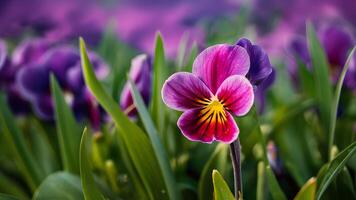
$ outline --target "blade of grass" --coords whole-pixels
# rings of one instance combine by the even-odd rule
[[[270,189],[273,199],[278,200],[287,200],[287,199],[285,195],[280,187],[276,178],[270,166],[268,166],[270,165],[266,166],[266,170],[267,180],[269,184],[268,185]]]
[[[132,80],[128,77],[133,98],[141,120],[151,141],[153,149],[158,160],[161,170],[163,174],[163,177],[167,186],[168,192],[170,199],[180,199],[180,195],[177,190],[176,183],[174,179],[174,175],[170,166],[168,157],[159,137],[157,130],[152,120],[141,96],[137,88]]]
[[[157,33],[156,38],[155,53],[154,57],[153,74],[152,95],[151,104],[151,115],[155,123],[159,133],[162,133],[164,121],[164,109],[162,99],[160,93],[161,95],[161,89],[163,85],[165,74],[165,69],[164,71],[165,63],[165,55],[162,37],[160,33]]]
[[[80,160],[80,174],[81,182],[85,199],[88,200],[105,200],[104,196],[101,194],[96,185],[94,181],[94,178],[91,172],[91,164],[89,160],[88,155],[89,150],[87,146],[88,139],[87,138],[87,129],[85,128],[83,132],[81,141],[80,146],[80,156],[79,154]]]
[[[323,170],[323,172],[318,176],[317,180],[318,180],[316,196],[316,199],[319,200],[329,185],[336,177],[344,167],[349,159],[355,154],[356,150],[356,142],[354,142],[346,148],[341,152],[329,163],[327,168]]]
[[[135,171],[143,184],[147,193],[147,199],[167,199],[167,190],[162,173],[159,169],[159,165],[152,146],[146,134],[121,111],[117,103],[107,94],[99,81],[96,77],[86,51],[84,40],[80,37],[80,45],[81,59],[85,81],[91,91],[98,101],[110,115],[115,123],[119,136],[127,150],[129,157],[132,161]]]
[[[226,145],[221,143],[217,145],[215,150],[205,165],[201,174],[198,184],[198,196],[200,200],[206,200],[213,199],[213,184],[211,178],[211,174],[214,169],[220,170],[224,175],[223,170],[227,169],[226,168],[228,157],[228,145]]]
[[[79,174],[79,148],[81,133],[80,135],[79,127],[71,110],[65,101],[63,94],[58,83],[53,75],[51,75],[51,85],[52,95],[54,99],[55,107],[55,115],[57,131],[58,140],[60,149],[62,162],[63,162],[65,171],[67,171],[75,174]]]
[[[18,167],[23,174],[26,179],[29,186],[33,191],[39,185],[44,177],[44,175],[41,170],[41,167],[36,163],[35,159],[32,154],[21,132],[15,122],[16,121],[13,115],[9,109],[7,104],[3,95],[0,95],[0,125],[1,131],[3,135],[6,140],[10,145],[14,154],[17,167]]]
[[[350,65],[353,55],[355,51],[356,47],[354,47],[350,53],[346,61],[342,71],[338,80],[334,96],[334,100],[332,106],[330,119],[329,140],[329,160],[331,160],[332,159],[331,150],[334,143],[335,127],[336,127],[337,113],[339,102],[340,97],[343,84],[346,74],[347,71]]]
[[[329,77],[329,67],[325,53],[318,39],[313,26],[309,21],[307,24],[307,29],[308,47],[312,62],[315,81],[316,97],[318,104],[320,112],[322,124],[324,129],[325,133],[329,133],[332,99],[332,89]]]

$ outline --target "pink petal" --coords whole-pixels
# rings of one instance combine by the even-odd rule
[[[226,143],[230,143],[234,141],[238,136],[239,130],[231,114],[225,111],[219,114],[215,112],[210,113],[205,112],[203,108],[198,109],[191,109],[184,112],[177,122],[178,126],[185,137],[192,141],[199,141],[205,143],[211,143],[216,140]]]
[[[174,74],[168,78],[163,86],[162,91],[162,97],[165,104],[169,107],[176,110],[183,111],[194,108],[198,108],[203,106],[209,103],[210,98],[213,96],[206,85],[197,77],[194,74],[185,72],[180,72]]]
[[[246,50],[242,46],[234,45],[221,44],[219,45],[212,46],[206,49],[198,55],[193,64],[193,74],[195,74],[204,81],[213,93],[215,93],[223,81],[227,78],[232,75],[241,75],[245,76],[249,69],[250,65],[250,61],[249,56]]]
[[[216,95],[219,100],[224,106],[228,111],[232,111],[236,116],[242,116],[248,113],[253,104],[254,100],[254,95],[253,88],[250,82],[243,76],[235,75],[228,78],[222,83],[217,92]]]

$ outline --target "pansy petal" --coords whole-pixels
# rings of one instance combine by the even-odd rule
[[[249,111],[253,104],[254,100],[254,95],[253,88],[250,82],[243,76],[238,75],[234,75],[226,79],[221,85],[218,90],[216,94],[217,97],[227,110],[233,112],[237,116],[243,116]]]
[[[162,91],[162,96],[163,100],[167,106],[175,110],[184,111],[189,109],[196,108],[206,105],[209,101],[212,96],[213,96],[206,85],[196,76],[194,74],[185,72],[180,72],[174,74],[170,77],[166,81],[163,86]]]
[[[225,111],[219,114],[216,112],[207,112],[203,109],[199,108],[197,109],[192,109],[185,111],[179,119],[177,123],[183,135],[192,141],[199,141],[205,143],[211,143],[216,140],[226,143],[230,143],[234,141],[238,136],[239,130],[233,118],[229,113]]]
[[[232,75],[241,75],[245,76],[249,70],[250,65],[250,61],[249,56],[246,50],[242,46],[234,45],[221,44],[210,47],[206,49],[198,55],[193,64],[193,73],[203,80],[213,93],[215,93],[223,81],[227,78]]]
[[[249,71],[246,76],[250,81],[252,84],[258,86],[264,80],[269,76],[272,71],[272,67],[269,60],[268,56],[264,50],[259,46],[258,45],[254,45],[247,39],[245,38],[241,38],[236,44],[246,49],[249,55],[250,59],[250,67]]]
[[[26,66],[20,69],[16,77],[16,81],[19,87],[20,92],[23,96],[29,100],[33,100],[35,98],[40,95],[43,95],[49,93],[50,89],[50,82],[49,77],[50,73],[49,69],[46,65],[40,64],[39,65],[35,64],[37,65]]]
[[[47,95],[39,97],[33,101],[33,105],[34,111],[39,118],[50,121],[54,119],[54,107],[52,99],[50,95]]]

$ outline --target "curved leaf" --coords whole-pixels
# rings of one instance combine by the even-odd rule
[[[356,142],[354,142],[337,155],[334,160],[331,161],[329,165],[318,177],[318,185],[316,195],[316,199],[320,199],[322,195],[325,191],[329,185],[336,177],[340,172],[346,164],[347,162],[352,156],[356,151]]]
[[[79,160],[78,158],[79,154],[80,134],[80,130],[77,124],[74,116],[71,110],[65,101],[63,94],[58,83],[53,75],[51,75],[51,85],[52,95],[54,99],[55,107],[55,113],[57,132],[58,139],[61,155],[62,161],[64,165],[64,169],[69,172],[79,174]]]
[[[268,185],[270,189],[270,191],[272,195],[273,199],[278,200],[287,200],[287,199],[285,195],[280,187],[276,178],[270,166],[266,166],[266,173],[267,177]]]
[[[330,123],[329,134],[329,157],[332,158],[331,151],[332,147],[334,143],[334,138],[336,123],[337,117],[337,113],[339,102],[341,91],[346,74],[347,71],[350,65],[350,63],[353,57],[356,47],[354,47],[350,53],[346,61],[337,83],[334,99],[333,105],[332,106]]]
[[[143,100],[140,94],[132,80],[129,80],[134,101],[140,117],[151,141],[153,149],[157,158],[164,178],[167,185],[168,192],[171,199],[180,199],[180,195],[178,192],[174,178],[174,175],[171,168],[168,157],[159,137],[157,130],[147,110]]]
[[[33,198],[35,200],[61,199],[62,200],[84,200],[84,198],[79,177],[74,175],[67,172],[57,172],[47,177],[36,191]]]
[[[314,200],[315,198],[315,194],[316,190],[317,182],[316,178],[313,177],[309,179],[300,190],[294,199],[295,200]]]
[[[132,162],[133,169],[129,172],[133,172],[132,176],[139,177],[142,184],[147,194],[147,199],[168,199],[167,188],[165,184],[164,179],[160,170],[157,170],[160,168],[152,146],[146,134],[121,111],[118,105],[106,92],[96,77],[86,52],[84,40],[81,37],[80,42],[81,59],[85,81],[87,85],[98,101],[111,116],[117,128],[117,132],[119,137],[127,151],[129,158]]]
[[[213,199],[213,185],[211,177],[211,174],[214,169],[216,169],[222,172],[226,169],[227,158],[228,152],[228,146],[222,143],[219,143],[216,147],[215,151],[214,152],[209,159],[204,167],[199,180],[198,187],[198,196],[200,200],[204,200]]]
[[[87,152],[89,151],[87,147],[87,129],[85,128],[83,132],[83,133],[80,145],[80,176],[83,189],[84,196],[86,200],[105,200],[104,196],[102,195],[98,189],[98,188],[95,183],[91,171],[91,164],[88,158]]]
[[[217,170],[213,170],[212,174],[214,189],[214,199],[217,200],[234,200],[234,197],[230,189],[227,184],[223,178]]]

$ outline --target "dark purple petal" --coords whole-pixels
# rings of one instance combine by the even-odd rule
[[[348,53],[355,43],[352,38],[350,33],[340,27],[336,26],[328,26],[320,31],[320,39],[325,49],[326,53],[329,63],[332,67],[337,67],[340,69],[343,67],[346,61],[348,54]]]
[[[241,38],[236,44],[246,49],[249,55],[250,59],[250,67],[248,72],[246,76],[250,81],[253,85],[258,86],[263,80],[267,78],[272,71],[272,67],[269,60],[268,56],[265,52],[260,46],[254,45],[247,39],[245,38]]]
[[[23,98],[16,87],[12,86],[14,87],[11,87],[7,88],[6,94],[7,98],[7,101],[13,113],[18,114],[16,115],[21,115],[29,113],[31,111],[31,107],[30,103]]]
[[[4,65],[5,61],[7,57],[7,49],[6,45],[4,41],[0,40],[0,72],[1,70]]]
[[[183,135],[192,141],[197,141],[205,143],[211,143],[216,140],[226,143],[230,143],[234,141],[238,136],[239,130],[232,116],[228,112],[224,111],[222,113],[212,112],[207,112],[201,108],[192,109],[185,111],[179,119],[177,124],[181,131]]]
[[[96,101],[94,97],[90,92],[88,89],[84,89],[83,93],[78,96],[75,96],[72,106],[73,111],[78,120],[89,119],[89,120],[91,124],[94,129],[98,129],[100,126],[101,119],[102,115],[99,104]]]
[[[269,77],[262,82],[259,87],[255,88],[255,100],[257,108],[259,113],[263,113],[263,112],[265,109],[265,99],[266,93],[268,88],[271,87],[275,80],[276,76],[276,72],[277,71],[273,70]]]
[[[45,52],[49,49],[51,45],[48,41],[41,39],[30,39],[32,40],[27,40],[18,45],[16,49],[14,50],[12,60],[14,65],[17,66],[21,65],[30,64],[34,62],[38,62]]]
[[[198,108],[203,106],[207,104],[210,100],[213,95],[205,84],[195,75],[191,73],[185,72],[178,72],[169,77],[164,84],[162,90],[162,97],[165,104],[169,107],[176,110],[183,111],[194,108]]]
[[[152,72],[152,68],[151,59],[145,55],[141,55],[137,56],[132,60],[131,67],[129,75],[131,79],[132,79],[141,95],[145,103],[148,104],[150,99],[151,92]],[[126,83],[121,94],[120,103],[120,105],[122,109],[127,111],[129,116],[133,117],[136,113],[136,109],[135,109],[133,104],[133,100],[130,88],[129,83]]]
[[[212,46],[206,49],[198,55],[193,64],[193,73],[201,79],[208,87],[212,93],[216,93],[218,88],[224,80],[230,76],[235,75],[241,75],[245,76],[249,70],[250,65],[250,61],[249,56],[246,50],[238,45],[233,45],[221,44]]]
[[[16,82],[19,88],[22,95],[29,100],[32,100],[37,98],[40,96],[50,93],[50,81],[49,79],[50,75],[50,71],[49,66],[48,66],[44,64],[37,64],[39,65],[34,65],[26,66],[20,69],[16,77]]]
[[[252,106],[254,101],[254,95],[253,88],[250,82],[243,76],[237,75],[233,75],[235,76],[231,76],[224,81],[219,88],[216,94],[217,97],[226,110],[233,112],[237,116],[242,116],[248,113]]]
[[[80,62],[80,58],[79,54],[77,50],[71,47],[67,46],[63,46],[61,47],[57,47],[50,50],[44,55],[43,62],[50,67],[51,72],[55,75],[58,81],[62,87],[66,87],[66,76],[69,69],[75,66]]]
[[[33,100],[33,109],[37,116],[43,120],[53,120],[54,118],[54,107],[52,99],[50,95],[42,95],[44,96],[40,96]]]

